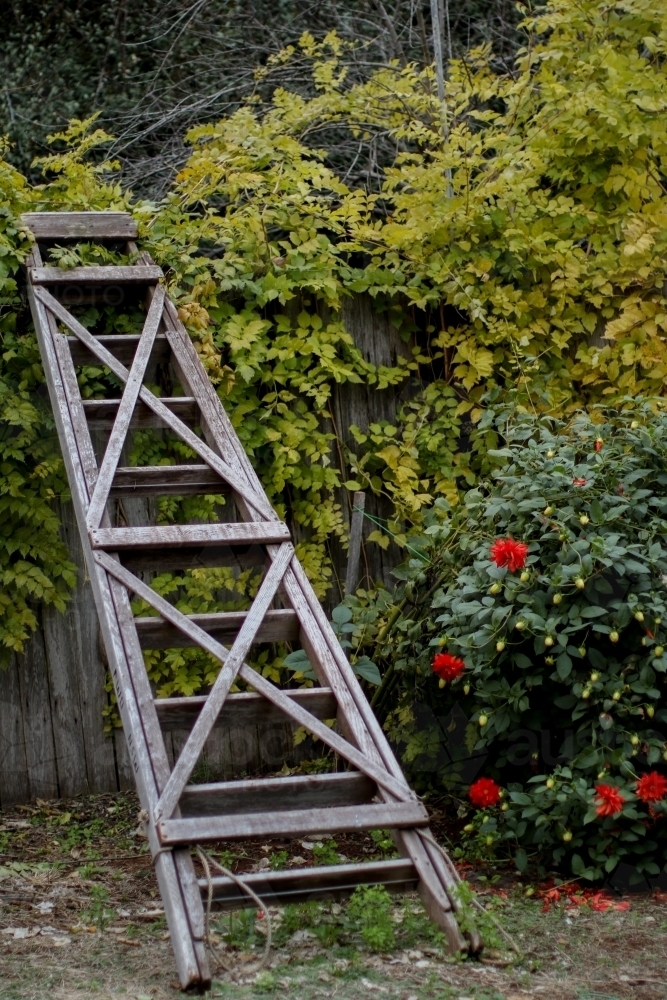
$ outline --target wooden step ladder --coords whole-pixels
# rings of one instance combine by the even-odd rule
[[[284,837],[390,828],[402,859],[246,875],[246,881],[267,905],[316,898],[342,898],[360,884],[377,884],[401,891],[416,885],[429,915],[444,931],[452,951],[479,950],[480,940],[458,928],[457,872],[429,835],[427,811],[408,785],[295,553],[287,525],[277,517],[164,287],[162,270],[136,248],[136,222],[125,212],[60,212],[23,215],[36,240],[27,264],[27,288],[93,592],[182,987],[206,988],[211,978],[205,943],[204,901],[209,881],[197,879],[191,855],[193,844],[253,837]],[[188,782],[213,727],[275,723],[276,719],[297,723],[335,752],[350,770],[328,774],[194,784]],[[241,554],[266,571],[249,611],[186,616],[148,586],[142,575],[167,568],[230,565]],[[114,498],[231,494],[241,522],[131,527],[114,525]],[[205,697],[154,698],[141,649],[198,646],[218,660],[222,669]],[[299,640],[317,674],[318,688],[282,690],[245,663],[253,643]],[[133,467],[120,465],[129,430],[137,426],[169,428],[198,458],[184,465]],[[97,302],[120,307],[133,300],[144,305],[145,320],[141,334],[94,335],[74,316],[79,306]],[[90,241],[122,250],[137,261],[127,266],[44,267],[42,253],[49,245]],[[77,379],[77,365],[105,365],[124,386],[121,399],[82,400]],[[160,399],[144,385],[148,364],[169,363],[185,395]],[[213,903],[222,910],[254,905],[227,876],[213,879]],[[178,728],[191,730],[180,754],[171,768],[162,733]],[[147,602],[159,616],[134,618],[130,602],[132,593]],[[98,465],[90,430],[104,428],[111,432]],[[229,693],[237,680],[247,685],[247,693]],[[335,729],[324,723],[336,717]]]

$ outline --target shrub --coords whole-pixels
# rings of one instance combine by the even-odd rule
[[[575,874],[596,879],[625,859],[647,874],[658,874],[667,845],[665,764],[667,636],[667,416],[662,405],[627,401],[628,409],[577,414],[568,423],[524,413],[509,420],[504,412],[490,411],[483,419],[504,432],[505,445],[488,453],[499,465],[494,475],[466,494],[464,504],[454,509],[438,499],[426,519],[425,533],[411,540],[412,557],[397,573],[402,580],[395,595],[381,592],[349,601],[357,625],[350,641],[384,669],[376,703],[392,736],[405,742],[405,762],[436,770],[440,736],[435,727],[418,727],[416,706],[426,705],[438,719],[458,704],[468,719],[468,749],[487,756],[482,774],[499,782],[505,792],[500,799],[481,786],[472,797],[482,806],[465,829],[485,849],[513,850],[520,868],[532,857],[568,863]],[[446,651],[463,660],[466,668],[451,681],[437,679],[433,655]],[[509,539],[521,544],[513,554],[493,543]]]

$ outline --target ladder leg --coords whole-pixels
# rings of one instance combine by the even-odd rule
[[[132,637],[136,632],[126,592],[109,582],[93,560],[86,528],[86,514],[96,471],[96,463],[91,438],[83,413],[73,363],[51,316],[46,315],[31,296],[44,368],[60,438],[87,567],[95,595],[97,608],[140,799],[147,812],[158,798],[156,779],[161,770],[167,776],[169,771],[164,744],[157,720],[144,719],[146,711],[155,711],[138,641],[133,655],[139,658],[141,669],[131,670]],[[204,946],[204,913],[193,864],[187,851],[159,853],[155,858],[155,869],[172,938],[180,981],[183,988],[210,983],[210,973]]]
[[[132,611],[126,589],[104,573],[103,585],[107,588],[109,599],[101,604],[102,608],[113,607],[118,631],[114,636],[114,621],[108,621],[108,650],[120,642],[124,655],[109,656],[116,692],[123,692],[123,703],[119,702],[136,782],[142,804],[149,817],[149,843],[153,851],[156,874],[163,900],[181,983],[184,989],[194,986],[204,988],[210,983],[211,975],[204,943],[204,911],[193,862],[188,850],[159,851],[152,823],[152,814],[169,772],[169,764],[139,643],[133,624]]]
[[[198,940],[193,936],[191,923],[184,899],[180,879],[179,865],[172,852],[162,852],[155,859],[155,871],[164,907],[181,986],[184,990],[193,986],[206,986],[210,981],[207,959],[203,945],[203,936]],[[197,901],[201,910],[201,898]],[[179,850],[179,854],[188,853]]]

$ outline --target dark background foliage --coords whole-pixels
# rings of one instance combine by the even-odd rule
[[[109,153],[123,163],[125,185],[146,196],[160,196],[187,155],[182,139],[189,126],[225,116],[258,87],[253,71],[307,31],[319,38],[333,28],[346,40],[356,43],[352,72],[366,77],[370,70],[391,60],[428,64],[433,60],[429,0],[321,0],[173,0],[132,3],[126,0],[14,0],[4,4],[0,27],[0,69],[4,91],[0,105],[0,133],[7,133],[13,145],[10,160],[24,172],[29,172],[33,158],[46,152],[46,136],[64,126],[71,118],[86,118],[99,109],[103,126],[117,138]],[[446,55],[457,55],[482,42],[493,43],[494,59],[506,69],[517,46],[517,10],[511,0],[465,0],[454,5],[443,4]],[[267,98],[278,84],[308,93],[311,78],[295,59],[288,67],[277,66],[257,92]],[[341,135],[338,143],[327,142],[330,157],[343,163],[354,158],[357,146]],[[383,152],[371,146],[354,168],[372,181]]]

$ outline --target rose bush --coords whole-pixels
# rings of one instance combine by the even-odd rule
[[[530,859],[567,864],[576,875],[598,879],[624,859],[651,876],[661,871],[667,845],[667,742],[667,416],[662,405],[626,400],[626,409],[577,414],[569,422],[490,409],[483,418],[490,434],[501,433],[503,440],[488,453],[498,467],[454,508],[439,499],[430,510],[423,533],[409,538],[410,558],[400,569],[397,592],[361,593],[347,601],[356,628],[347,635],[355,655],[368,655],[383,675],[374,703],[391,736],[403,745],[404,758],[415,780],[449,787],[463,802],[481,804],[438,754],[447,735],[437,723],[457,706],[467,715],[468,752],[485,755],[482,774],[503,786],[502,798],[470,817],[465,832],[486,850],[512,851],[521,869]],[[419,724],[427,707],[431,725]],[[465,667],[450,670],[455,658]]]

